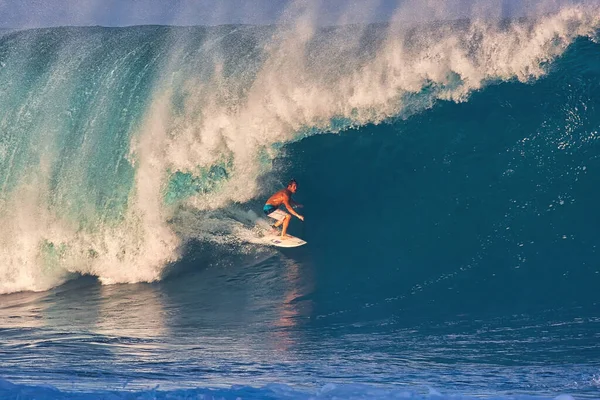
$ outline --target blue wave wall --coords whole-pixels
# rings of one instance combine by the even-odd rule
[[[478,311],[521,312],[557,307],[581,307],[590,312],[597,306],[596,289],[600,279],[597,257],[599,241],[595,233],[600,215],[598,204],[600,101],[600,45],[581,38],[552,67],[547,76],[533,83],[505,82],[477,92],[465,103],[443,102],[417,116],[347,131],[342,135],[314,136],[292,146],[284,169],[294,171],[300,184],[299,197],[307,203],[305,235],[311,245],[311,255],[324,286],[338,293],[341,305],[330,297],[319,304],[329,304],[332,310],[363,310],[367,319],[393,314],[407,316],[407,311],[429,315]]]

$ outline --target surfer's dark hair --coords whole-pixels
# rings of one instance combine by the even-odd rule
[[[298,185],[297,184],[297,181],[295,179],[291,179],[288,183],[287,185],[288,187],[294,184]]]

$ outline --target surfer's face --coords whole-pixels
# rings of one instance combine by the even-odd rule
[[[296,183],[292,183],[292,184],[288,186],[288,190],[293,193],[295,193],[297,189],[297,185]]]

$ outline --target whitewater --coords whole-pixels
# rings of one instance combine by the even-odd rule
[[[474,13],[463,19],[443,18],[446,10],[428,2],[429,22],[409,23],[416,9],[401,6],[386,23],[318,25],[319,9],[297,1],[276,25],[73,27],[0,30],[0,394],[2,398],[500,398],[600,398],[600,325],[597,290],[600,279],[597,255],[600,101],[600,8],[593,2],[565,5],[534,16],[509,19]],[[297,198],[305,205],[306,223],[292,221],[291,233],[309,241],[303,248],[281,251],[260,245],[256,233],[265,199],[293,176],[299,183]]]

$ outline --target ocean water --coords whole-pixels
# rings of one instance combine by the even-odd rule
[[[598,258],[600,211],[600,9],[589,5],[567,6],[534,18],[497,21],[477,18],[409,26],[398,22],[318,28],[308,15],[279,26],[52,28],[0,32],[0,399],[335,399],[410,398],[576,399],[600,397],[600,265]],[[289,230],[309,243],[293,250],[261,246],[255,226],[264,226],[260,208],[267,197],[293,177],[300,183],[296,197],[306,222],[293,221]]]

